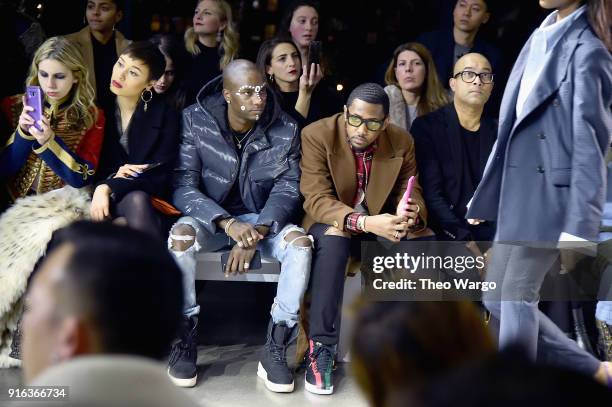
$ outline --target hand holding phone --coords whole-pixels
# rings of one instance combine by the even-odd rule
[[[251,260],[250,260],[248,268],[244,268],[244,263],[242,266],[245,272],[249,272],[247,271],[261,269],[262,266],[261,261],[261,256],[259,250],[255,250],[255,252]],[[228,274],[226,271],[227,265],[231,252],[229,251],[222,254],[221,259],[221,269],[226,275]]]
[[[29,128],[33,126],[40,131],[44,131],[39,123],[42,119],[43,115],[42,92],[41,88],[38,86],[27,86],[23,102],[24,104],[24,108],[19,119],[19,124],[22,129],[29,132]]]
[[[150,164],[142,170],[142,172],[146,172],[162,165],[162,162],[158,162]]]
[[[398,206],[397,215],[402,216],[406,214],[414,186],[415,182],[415,177],[411,176],[408,181],[406,189],[400,202]]]

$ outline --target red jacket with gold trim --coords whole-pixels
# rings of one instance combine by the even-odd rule
[[[16,129],[0,152],[0,179],[8,178],[7,186],[12,199],[23,197],[31,192],[42,193],[69,185],[78,189],[91,183],[97,167],[103,139],[105,118],[102,110],[98,109],[98,115],[95,125],[85,130],[83,124],[70,119],[65,105],[56,107],[45,106],[45,115],[49,118],[55,135],[43,145],[39,144],[33,136],[19,128],[18,119],[22,109],[22,95],[16,95],[2,100],[0,107]]]

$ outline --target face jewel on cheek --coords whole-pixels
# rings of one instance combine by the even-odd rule
[[[242,110],[240,111],[245,111],[246,109],[247,108],[243,105],[241,105],[240,109]]]

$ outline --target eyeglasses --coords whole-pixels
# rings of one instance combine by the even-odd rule
[[[467,83],[471,83],[474,82],[475,78],[479,76],[481,83],[486,84],[492,83],[494,79],[494,74],[486,72],[478,73],[471,71],[466,70],[458,73],[452,77],[456,79],[460,75],[462,80]]]
[[[354,127],[360,127],[364,123],[366,124],[366,128],[371,131],[377,131],[381,129],[384,123],[384,119],[380,120],[374,119],[364,119],[360,116],[355,114],[351,114],[347,108],[347,120],[348,124]]]
[[[249,99],[256,95],[261,99],[267,98],[267,93],[266,84],[260,85],[244,85],[239,88],[235,93],[235,95],[244,99]]]

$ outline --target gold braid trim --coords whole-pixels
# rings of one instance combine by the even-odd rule
[[[26,163],[9,184],[9,190],[13,199],[26,196],[31,189],[38,175],[38,182],[36,190],[38,194],[46,192],[63,187],[65,184],[61,178],[50,168],[44,163],[38,155],[34,153],[30,154]],[[65,110],[58,112],[52,119],[52,124],[56,137],[60,137],[68,149],[74,152],[85,135],[87,131],[81,129],[78,123],[66,117]],[[71,155],[59,146],[54,138],[44,145],[46,145],[67,167],[76,172],[83,175],[84,179],[94,174],[94,169],[86,165],[81,165],[77,163]]]

